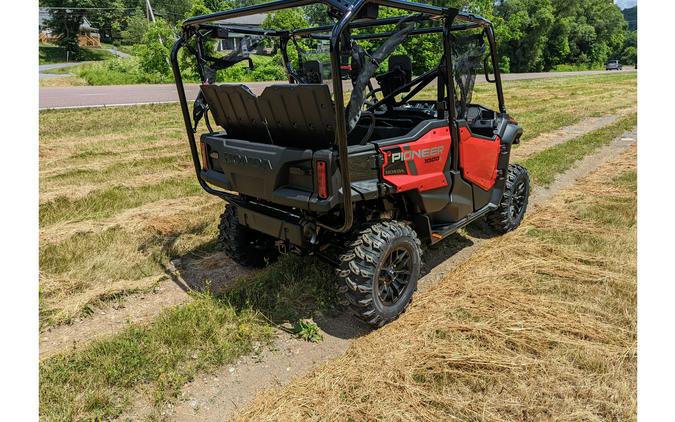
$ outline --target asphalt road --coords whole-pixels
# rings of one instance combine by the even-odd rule
[[[46,87],[40,87],[39,94],[39,109],[96,107],[177,102],[178,98],[175,85],[169,84],[162,85],[129,85],[107,86]],[[502,80],[520,80],[590,75],[608,73],[605,71],[581,71],[577,72],[510,73],[502,75]],[[251,82],[246,84],[255,93],[259,95],[265,87],[278,82]],[[186,86],[187,98],[194,99],[197,95],[199,86],[191,84]],[[624,68],[623,72],[634,72],[634,69]],[[481,75],[476,81],[485,81]]]

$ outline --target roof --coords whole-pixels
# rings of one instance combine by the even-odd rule
[[[79,28],[79,31],[84,32],[96,32],[98,29],[91,26],[91,24],[87,18],[85,17],[84,16],[81,24]]]
[[[50,14],[49,8],[39,8],[39,30],[47,29],[48,21],[51,17],[51,12]],[[82,22],[79,28],[79,31],[88,32],[97,32],[99,29],[92,27],[91,22],[85,17],[83,17]]]

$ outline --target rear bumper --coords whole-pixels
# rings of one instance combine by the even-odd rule
[[[296,221],[290,221],[291,219],[270,215],[269,211],[264,213],[253,209],[237,206],[237,216],[240,223],[252,229],[266,234],[280,240],[287,241],[297,246],[301,247],[305,246],[307,242],[303,233],[303,227]]]
[[[220,188],[283,206],[318,212],[327,212],[339,204],[341,197],[337,187],[339,179],[332,151],[328,150],[313,151],[308,149],[292,148],[225,138],[222,134],[202,135],[201,142],[206,145],[208,168],[202,170],[200,175],[206,182]],[[317,159],[327,162],[329,175],[329,196],[324,199],[318,198],[314,171]]]

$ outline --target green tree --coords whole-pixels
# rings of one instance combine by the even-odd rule
[[[544,69],[545,63],[545,54],[549,33],[555,20],[554,10],[550,0],[511,0],[502,2],[497,11],[506,23],[506,28],[503,32],[499,50],[501,54],[509,57],[510,70],[516,72],[539,71]]]
[[[148,29],[143,38],[143,44],[138,47],[138,54],[140,61],[140,69],[144,72],[150,74],[155,74],[161,76],[167,76],[171,74],[171,69],[168,60],[170,53],[170,49],[175,39],[175,33],[172,27],[160,17],[154,23],[150,24]]]
[[[194,0],[153,0],[152,4],[156,14],[164,18],[165,21],[172,25],[176,25],[184,19],[194,4]]]
[[[280,30],[297,29],[305,28],[309,25],[302,9],[295,8],[291,9],[287,9],[281,10],[268,14],[261,26],[266,29]],[[279,47],[277,38],[274,41],[274,53],[277,49]],[[289,49],[289,54],[291,53],[291,49]]]
[[[126,23],[126,29],[121,32],[121,36],[126,44],[137,44],[141,43],[145,34],[149,30],[150,23],[144,15],[139,11],[129,17]]]
[[[47,25],[54,33],[62,35],[57,43],[68,51],[72,60],[80,60],[81,56],[81,51],[78,41],[78,32],[86,11],[84,8],[90,8],[95,6],[93,0],[40,0],[40,7],[53,7],[56,9],[50,9],[50,17],[47,22]]]

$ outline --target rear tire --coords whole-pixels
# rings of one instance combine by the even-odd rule
[[[528,203],[528,199],[530,191],[530,180],[528,170],[517,164],[509,164],[504,193],[497,209],[487,214],[487,220],[488,224],[492,229],[501,234],[511,231],[519,226],[524,216]]]
[[[262,267],[269,263],[274,261],[278,256],[278,251],[275,244],[275,239],[265,234],[253,230],[248,227],[241,224],[238,219],[235,205],[228,204],[220,218],[218,242],[225,253],[236,262],[243,266],[256,267]]]
[[[397,318],[408,306],[416,289],[421,267],[421,243],[414,230],[404,223],[396,221],[382,221],[373,224],[369,227],[358,232],[356,239],[348,244],[348,251],[340,256],[340,264],[337,271],[341,282],[339,290],[344,299],[343,303],[348,306],[356,317],[375,327],[379,327]]]

